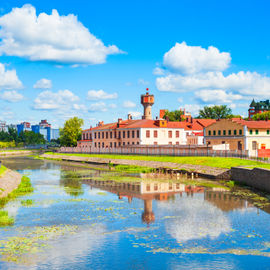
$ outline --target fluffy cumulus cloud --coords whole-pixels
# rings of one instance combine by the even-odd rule
[[[13,103],[21,101],[23,99],[23,95],[14,90],[10,91],[5,91],[0,95],[0,99],[5,100],[5,101]]]
[[[90,112],[105,112],[109,110],[110,109],[115,109],[117,107],[116,104],[105,104],[105,103],[101,101],[102,102],[98,102],[96,103],[90,104],[89,109]]]
[[[22,83],[19,79],[17,75],[16,70],[6,70],[5,65],[1,63],[0,64],[0,89],[19,89],[23,87]]]
[[[224,103],[229,104],[234,101],[240,101],[244,95],[247,100],[253,97],[262,98],[269,97],[270,87],[270,77],[255,72],[245,71],[240,71],[235,73],[223,74],[224,70],[228,68],[231,60],[230,53],[221,52],[216,48],[211,46],[207,49],[195,46],[189,46],[184,42],[180,44],[178,43],[164,55],[163,65],[167,67],[167,73],[156,78],[156,86],[161,91],[177,92],[181,93],[188,92],[195,92],[195,96],[201,103]]]
[[[203,90],[195,92],[195,97],[200,101],[204,103],[225,103],[229,103],[233,100],[241,100],[242,98],[242,96],[237,94],[229,93],[227,93],[223,90]]]
[[[57,92],[53,92],[48,90],[40,93],[34,101],[34,105],[33,108],[37,110],[49,110],[66,109],[70,108],[79,101],[79,97],[69,90],[60,90]]]
[[[208,47],[208,49],[205,49],[199,46],[189,46],[184,42],[180,43],[176,43],[174,47],[173,47],[165,54],[163,59],[164,65],[170,69],[175,70],[182,73],[188,73],[186,74],[197,73],[203,71],[220,71],[224,70],[229,66],[231,59],[230,54],[225,52],[221,52],[216,48],[212,46]]]
[[[0,36],[1,40],[0,47],[0,54],[22,57],[34,61],[50,61],[63,64],[100,64],[105,62],[108,55],[122,53],[115,45],[105,46],[102,41],[94,36],[78,19],[75,15],[71,14],[64,16],[59,15],[57,10],[52,10],[52,14],[41,13],[37,16],[35,7],[28,4],[20,8],[13,8],[11,12],[0,17],[0,27],[1,25]]]
[[[132,108],[136,107],[136,103],[135,103],[131,101],[124,101],[123,106],[125,108]]]
[[[87,99],[90,100],[100,100],[115,99],[119,96],[118,95],[117,93],[113,93],[111,94],[107,93],[103,90],[89,90],[87,94]]]
[[[52,81],[48,79],[44,78],[43,78],[39,80],[34,84],[33,88],[38,89],[51,89],[52,87]]]

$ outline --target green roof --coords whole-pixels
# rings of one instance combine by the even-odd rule
[[[256,103],[254,99],[253,99],[250,105],[250,107],[255,107],[256,110],[270,110],[270,101],[268,100],[257,102]]]

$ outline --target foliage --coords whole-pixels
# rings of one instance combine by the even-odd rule
[[[0,131],[0,148],[15,147],[26,145],[45,144],[45,140],[43,135],[32,131],[24,131],[19,134],[18,136],[17,131],[17,130],[13,128],[9,128],[7,132],[5,131]]]
[[[233,117],[232,112],[232,110],[225,105],[216,105],[214,106],[205,106],[204,109],[201,110],[200,109],[198,118],[215,119],[222,119],[231,118]]]
[[[9,226],[14,224],[14,218],[12,218],[8,216],[8,212],[6,211],[0,210],[0,227]]]
[[[262,120],[270,120],[270,111],[266,111],[268,112],[258,113],[253,116],[253,120],[257,120],[255,121]]]
[[[166,119],[168,118],[169,121],[177,122],[182,121],[182,117],[181,117],[183,114],[183,112],[179,110],[169,111],[166,110],[164,115],[163,118]]]
[[[63,128],[61,129],[60,130],[60,142],[62,146],[75,146],[77,145],[77,141],[80,139],[82,130],[81,128],[84,122],[82,121],[84,120],[77,117],[73,117],[66,121]]]
[[[6,171],[6,167],[2,165],[1,164],[0,172],[0,176]]]

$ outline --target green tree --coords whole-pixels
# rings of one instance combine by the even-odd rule
[[[232,110],[225,105],[216,105],[214,106],[205,106],[204,109],[201,110],[200,109],[198,118],[215,119],[222,119],[231,118],[233,117],[232,112]]]
[[[73,117],[66,121],[65,122],[64,126],[61,130],[60,128],[60,142],[62,146],[76,146],[77,144],[77,142],[81,137],[82,128],[81,128],[84,122],[82,121],[84,120],[77,117]]]
[[[30,145],[45,144],[45,140],[43,135],[39,133],[36,133],[32,131],[23,131],[25,132],[21,132],[18,137],[18,141],[19,143],[23,143],[25,145]]]
[[[179,110],[176,110],[172,111],[165,111],[165,113],[163,117],[163,119],[167,119],[168,117],[169,121],[177,122],[182,121],[182,118],[183,112]]]
[[[258,113],[253,116],[253,120],[257,121],[260,120],[270,120],[270,111],[266,111],[268,112]]]

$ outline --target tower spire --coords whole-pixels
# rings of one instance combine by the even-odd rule
[[[154,95],[150,95],[149,92],[149,88],[146,88],[146,93],[145,95],[141,95],[141,104],[143,105],[144,109],[144,116],[143,114],[142,119],[145,119],[152,120],[152,109],[151,111],[152,106],[154,103]]]

